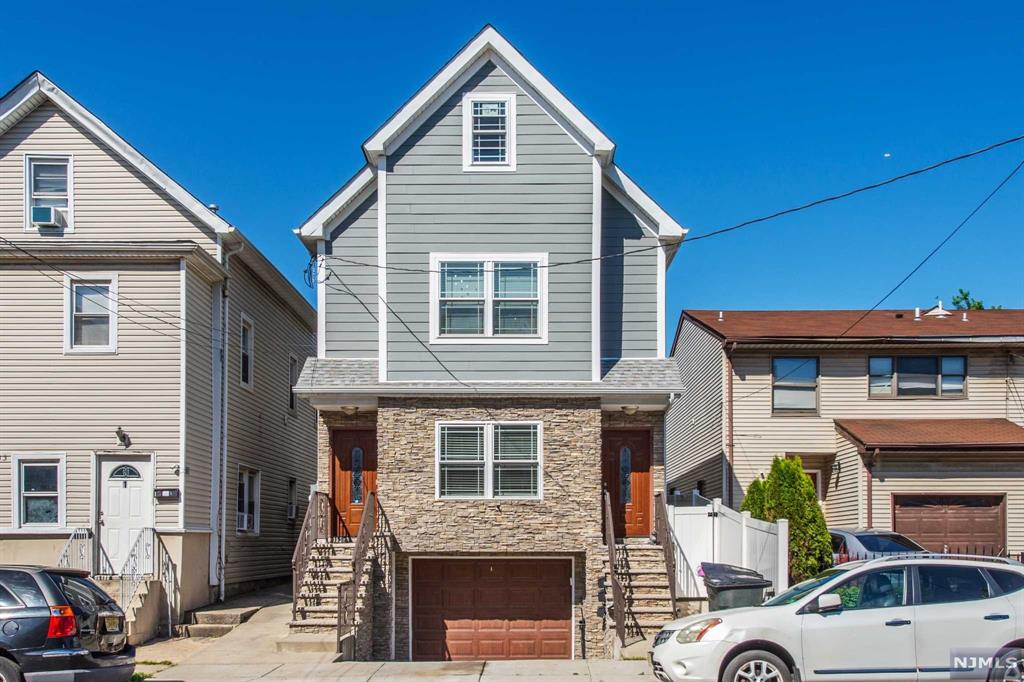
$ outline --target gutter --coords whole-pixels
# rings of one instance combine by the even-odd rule
[[[725,343],[723,347],[727,374],[726,381],[726,461],[727,465],[726,480],[728,487],[726,491],[726,502],[731,509],[734,505],[734,486],[732,481],[734,469],[734,417],[733,413],[734,399],[733,378],[734,370],[732,356],[736,348],[736,343]]]

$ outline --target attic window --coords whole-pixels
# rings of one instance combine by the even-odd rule
[[[516,165],[515,154],[515,94],[478,94],[472,93],[464,96],[462,105],[463,127],[463,169],[468,171],[485,170],[514,170]]]
[[[73,190],[72,157],[68,155],[54,155],[40,156],[30,155],[25,157],[25,207],[26,229],[61,229],[70,231],[73,226]]]

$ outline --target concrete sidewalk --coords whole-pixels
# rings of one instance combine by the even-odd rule
[[[279,593],[268,591],[264,603],[268,604],[247,621],[221,638],[165,640],[138,647],[137,654],[137,671],[154,675],[154,680],[185,682],[241,682],[260,679],[274,682],[299,681],[389,682],[427,680],[434,682],[522,682],[533,678],[548,682],[618,682],[633,680],[653,682],[655,679],[645,661],[515,661],[435,663],[375,662],[336,662],[337,655],[325,653],[284,653],[276,651],[276,641],[287,634],[291,611],[290,598],[285,602]]]

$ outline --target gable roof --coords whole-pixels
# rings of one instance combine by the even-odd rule
[[[306,324],[315,329],[317,316],[308,301],[260,251],[247,240],[243,234],[169,176],[113,130],[105,123],[39,71],[34,71],[0,98],[0,137],[42,104],[51,102],[132,166],[141,174],[198,220],[224,239],[224,243],[237,246],[240,257],[251,267],[296,311]]]
[[[39,71],[34,71],[0,99],[0,136],[6,132],[46,100],[51,101],[69,115],[79,124],[116,152],[158,187],[164,191],[195,217],[219,234],[227,234],[233,229],[231,225],[171,178],[98,118]]]
[[[604,166],[612,162],[615,144],[549,81],[508,41],[490,24],[483,27],[465,46],[363,143],[363,150],[369,164],[374,166],[378,158],[406,131],[416,129],[415,124],[423,115],[444,102],[452,92],[488,61],[492,61],[525,89],[540,104],[549,104],[548,113],[570,126],[586,144],[588,151],[599,158]]]
[[[363,151],[368,163],[356,172],[339,190],[299,227],[294,230],[310,251],[315,254],[315,241],[325,239],[330,228],[357,206],[377,180],[377,161],[414,131],[463,84],[488,62],[492,62],[511,78],[589,154],[598,159],[603,169],[604,188],[608,190],[662,240],[679,242],[688,231],[679,224],[613,162],[615,144],[568,99],[559,91],[506,39],[493,26],[487,25],[363,143]]]
[[[866,310],[798,310],[742,311],[683,310],[682,318],[691,320],[727,342],[750,343],[847,343],[917,341],[1024,341],[1024,310],[1018,309],[966,310],[966,322],[963,311],[953,311],[947,316],[916,316],[913,310],[873,310],[860,321]]]
[[[953,451],[968,450],[1024,450],[1024,428],[1005,418],[949,419],[847,419],[835,420],[836,428],[858,446],[861,451],[880,449],[884,451],[901,450]]]

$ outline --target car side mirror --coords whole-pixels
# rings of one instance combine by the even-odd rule
[[[837,594],[833,593],[826,593],[818,597],[817,602],[817,613],[833,613],[841,611],[843,608],[842,598]]]

